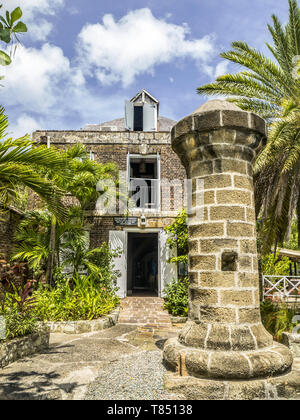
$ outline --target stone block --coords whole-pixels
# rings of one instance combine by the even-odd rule
[[[221,128],[221,129],[211,131],[210,136],[209,134],[210,142],[210,143],[215,144],[220,143],[229,144],[233,144],[235,140],[236,136],[236,130],[232,129],[225,128]]]
[[[200,239],[203,237],[220,237],[224,236],[224,223],[203,223],[202,225],[190,226],[189,227],[189,234],[190,238],[195,239]]]
[[[209,212],[210,218],[211,221],[224,220],[224,221],[231,220],[241,221],[245,221],[245,210],[243,207],[235,206],[214,206],[209,208]]]
[[[247,174],[247,162],[239,161],[232,159],[218,159],[214,160],[214,173],[232,173]]]
[[[256,324],[260,322],[261,322],[261,318],[260,311],[259,307],[255,308],[242,308],[238,310],[238,316],[240,325],[241,324]]]
[[[251,195],[249,192],[240,190],[217,190],[216,193],[216,200],[218,204],[237,204],[245,206],[247,205],[251,205]]]
[[[211,327],[206,343],[206,349],[210,349],[219,351],[220,350],[231,350],[230,335],[230,333],[229,326],[224,325],[220,324],[212,324]]]
[[[220,253],[222,250],[227,249],[237,249],[238,247],[238,242],[237,240],[229,239],[219,239],[215,238],[217,239],[200,239],[199,243],[200,245],[200,251],[206,253],[213,252]]]
[[[179,121],[173,129],[172,132],[172,140],[174,141],[176,137],[177,138],[192,131],[193,129],[193,118],[192,116],[188,116]]]
[[[204,323],[196,323],[189,321],[188,322],[183,329],[179,334],[179,338],[178,338],[180,343],[190,347],[200,348],[204,348],[206,336],[207,336],[208,325]]]
[[[223,110],[222,113],[222,117],[223,125],[226,127],[233,127],[249,129],[248,118],[248,114],[247,112],[239,111],[227,110]]]
[[[189,259],[189,265],[191,270],[215,270],[216,268],[216,256],[210,255],[204,255],[202,256],[190,256]]]
[[[227,230],[227,235],[234,238],[249,238],[254,237],[254,225],[245,223],[240,223],[230,222],[231,221],[227,222],[227,227],[226,232]]]
[[[207,373],[208,367],[208,353],[204,352],[205,351],[200,351],[189,349],[186,353],[185,360],[186,370],[189,375],[197,376],[206,375]]]
[[[213,289],[203,289],[190,286],[189,289],[189,295],[194,304],[204,305],[207,304],[217,304],[218,300],[217,291]]]
[[[251,377],[250,365],[248,361],[245,356],[238,352],[231,352],[213,352],[211,356],[209,376],[212,378],[229,379],[246,379]]]
[[[235,309],[231,308],[217,307],[211,306],[205,305],[207,306],[202,306],[199,308],[199,312],[200,320],[203,321],[215,323],[235,323],[236,321],[236,313]]]
[[[240,256],[238,260],[238,264],[239,268],[237,269],[241,272],[242,271],[252,271],[252,257],[246,256]]]
[[[273,338],[271,334],[267,332],[267,330],[263,327],[262,323],[258,325],[253,325],[250,327],[253,334],[257,342],[257,345],[259,349],[272,346],[273,342]]]
[[[212,273],[210,272],[204,273],[206,272],[202,272],[199,274],[200,278],[200,286],[203,287],[220,287],[224,288],[228,287],[234,287],[235,285],[235,275],[234,273],[226,272],[216,272]]]
[[[201,162],[191,162],[190,165],[190,173],[191,177],[200,177],[210,175],[213,173],[213,162],[211,161],[205,161]]]
[[[241,326],[232,326],[230,327],[231,331],[231,336],[232,350],[237,351],[246,351],[255,350],[256,348],[256,342],[251,332],[249,327]]]
[[[256,240],[252,239],[254,240],[242,239],[244,240],[240,240],[240,250],[241,254],[257,254],[257,247]]]
[[[211,111],[213,112],[208,112],[200,114],[195,114],[193,115],[194,121],[194,129],[197,131],[203,131],[214,130],[218,128],[220,128],[221,124],[220,116],[221,117],[220,111]]]
[[[252,291],[245,290],[241,289],[237,290],[221,290],[220,293],[221,305],[233,305],[238,307],[241,306],[249,306],[253,305],[253,298]]]
[[[258,287],[259,283],[259,278],[257,273],[251,273],[239,272],[238,275],[238,286],[242,288],[243,287]]]
[[[234,187],[238,189],[246,189],[252,191],[253,191],[253,181],[251,177],[245,176],[234,175]]]
[[[215,175],[207,176],[204,180],[204,188],[207,190],[211,189],[220,188],[232,187],[232,182],[231,177],[230,175],[226,175],[218,174],[219,175]]]

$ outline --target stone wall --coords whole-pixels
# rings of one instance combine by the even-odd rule
[[[18,338],[13,339],[6,342],[0,343],[0,368],[3,368],[13,362],[19,359],[29,356],[33,354],[44,350],[49,347],[49,338],[50,336],[48,328],[45,327],[30,335],[24,337]]]

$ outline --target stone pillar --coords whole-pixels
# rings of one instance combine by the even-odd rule
[[[266,378],[287,374],[290,370],[293,360],[288,348],[273,341],[272,337],[261,324],[259,293],[259,287],[252,165],[256,155],[266,140],[266,126],[264,120],[254,114],[243,111],[233,104],[219,100],[209,102],[179,122],[172,130],[172,146],[186,168],[187,177],[192,180],[192,213],[189,219],[189,320],[177,338],[168,340],[164,348],[164,361],[176,374],[166,376],[166,387],[188,389],[189,398],[210,398],[211,388],[218,389],[214,396],[235,398],[232,383],[242,384],[244,380],[253,385],[253,379],[261,379],[255,398],[266,392]]]

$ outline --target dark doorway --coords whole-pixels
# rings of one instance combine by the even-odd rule
[[[128,294],[138,295],[136,294],[158,296],[158,234],[154,233],[145,234],[133,233],[128,233],[128,275],[127,284]]]

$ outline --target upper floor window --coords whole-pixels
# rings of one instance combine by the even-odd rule
[[[158,119],[158,114],[159,102],[147,92],[143,90],[129,101],[126,101],[125,106],[125,125],[128,130],[133,131],[157,131]]]

